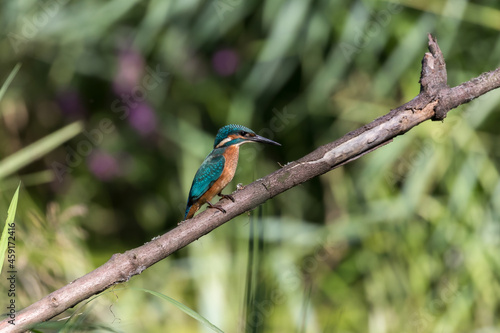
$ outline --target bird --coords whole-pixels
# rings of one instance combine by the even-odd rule
[[[246,143],[263,143],[280,146],[281,144],[256,134],[254,131],[242,125],[230,124],[219,129],[215,139],[213,149],[205,159],[196,173],[192,183],[188,198],[184,220],[190,219],[200,208],[203,204],[207,203],[210,208],[215,208],[223,213],[227,213],[224,209],[218,206],[214,205],[210,202],[215,195],[229,199],[234,202],[234,198],[230,195],[221,194],[221,192],[233,178],[238,164],[239,150],[240,146]]]

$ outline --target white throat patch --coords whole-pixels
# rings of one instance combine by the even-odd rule
[[[221,147],[228,142],[234,139],[231,139],[233,138],[228,137],[224,139],[214,148],[219,148]]]

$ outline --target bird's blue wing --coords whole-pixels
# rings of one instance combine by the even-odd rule
[[[189,195],[188,201],[188,205],[190,205],[201,197],[215,182],[221,175],[224,168],[225,160],[224,155],[220,154],[215,155],[209,154],[198,170],[194,178]]]

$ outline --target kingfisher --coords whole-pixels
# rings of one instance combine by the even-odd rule
[[[231,195],[222,194],[221,192],[233,178],[237,167],[239,153],[239,149],[242,144],[255,142],[281,146],[279,143],[258,135],[250,129],[241,125],[230,124],[220,128],[216,136],[213,150],[206,158],[196,173],[189,193],[185,215],[184,219],[188,219],[194,216],[195,212],[206,202],[210,208],[215,208],[219,210],[223,213],[227,213],[224,209],[209,202],[215,195],[235,201]]]

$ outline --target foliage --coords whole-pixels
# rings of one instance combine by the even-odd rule
[[[4,224],[0,239],[0,273],[1,275],[4,260],[15,260],[15,252],[11,249],[15,240],[15,216],[19,194],[20,185],[19,185],[8,208],[8,212],[7,218]],[[8,246],[11,245],[11,247]]]
[[[172,228],[181,220],[193,175],[210,150],[218,128],[229,123],[242,124],[283,145],[279,147],[243,146],[237,174],[227,193],[239,183],[246,184],[368,122],[414,97],[419,92],[418,77],[429,31],[436,36],[447,61],[449,86],[456,85],[500,64],[500,8],[497,1],[360,1],[251,0],[171,1],[24,0],[0,3],[2,97],[0,101],[0,167],[27,148],[32,150],[0,177],[0,220],[5,221],[7,209],[20,179],[25,186],[16,212],[17,304],[23,307],[95,268],[114,254],[139,245]],[[500,258],[500,184],[497,146],[500,92],[494,91],[451,112],[443,123],[425,123],[386,146],[349,164],[283,194],[262,206],[262,216],[239,217],[129,281],[125,286],[146,289],[180,301],[226,332],[494,332],[500,327]],[[108,293],[60,317],[84,315],[88,328],[128,332],[195,332],[207,329],[200,323],[155,297],[127,289]],[[0,302],[6,293],[7,280],[0,281]],[[71,133],[58,132],[73,125]],[[37,328],[45,333],[57,328]]]

